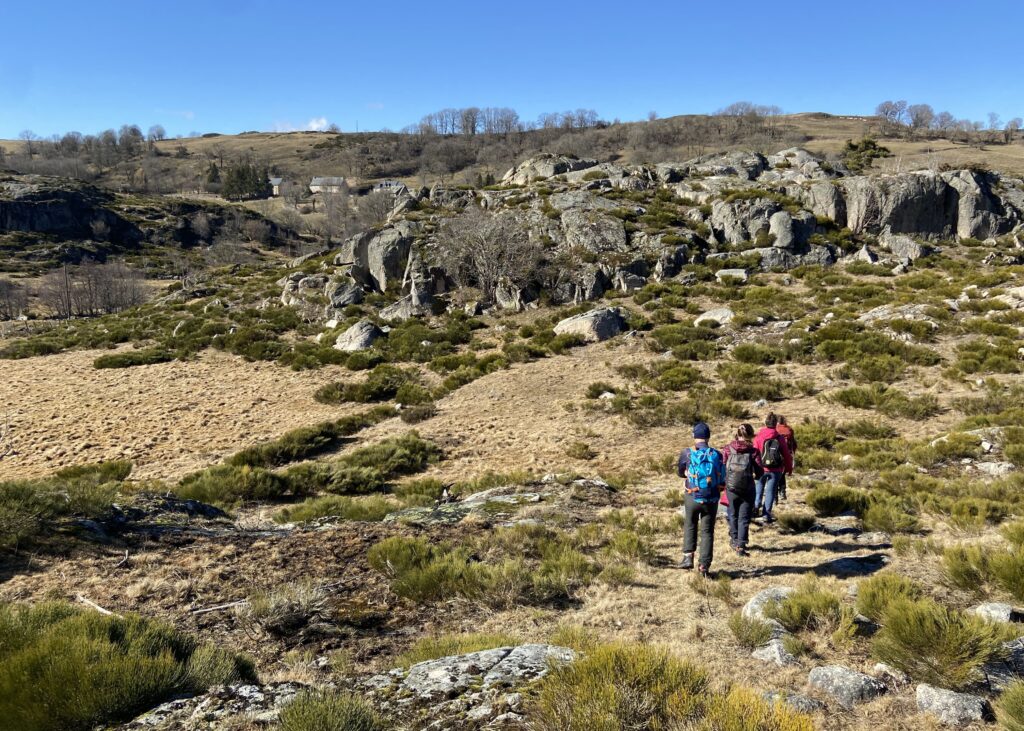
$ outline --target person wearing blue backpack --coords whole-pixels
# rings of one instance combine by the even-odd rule
[[[693,428],[694,445],[680,453],[676,474],[685,479],[684,500],[684,524],[683,557],[680,566],[684,569],[694,569],[694,557],[700,532],[700,550],[697,566],[698,571],[704,576],[708,575],[713,557],[714,535],[714,526],[721,494],[726,484],[726,476],[722,454],[708,444],[711,434],[710,428],[705,422],[698,422]]]

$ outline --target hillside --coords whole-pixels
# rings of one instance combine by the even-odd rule
[[[21,668],[45,668],[45,648],[115,635],[95,629],[135,613],[166,625],[131,630],[122,645],[171,646],[160,663],[138,651],[139,684],[95,683],[71,705],[58,689],[88,665],[69,652],[68,671],[40,670],[38,686],[56,698],[28,728],[48,729],[58,708],[71,728],[170,729],[289,728],[305,705],[344,728],[691,728],[756,730],[982,728],[1021,723],[1024,496],[1024,184],[1012,162],[1000,169],[958,147],[932,151],[889,139],[840,155],[846,140],[863,138],[867,120],[797,115],[780,119],[787,143],[764,149],[664,150],[648,160],[550,152],[518,157],[487,186],[461,179],[395,191],[384,220],[304,257],[266,256],[162,284],[155,299],[115,314],[50,322],[41,309],[0,332],[0,599],[39,606],[39,616],[4,619],[27,636],[0,682],[14,687]],[[748,556],[734,550],[720,509],[710,579],[680,567],[682,486],[674,465],[697,420],[710,424],[713,447],[724,447],[744,421],[759,428],[769,411],[786,416],[800,443],[786,501],[752,524]],[[311,172],[314,160],[297,160],[331,135],[292,134],[181,141],[198,158],[208,145],[247,144]],[[89,209],[124,216],[128,195],[68,182]],[[0,696],[0,716],[27,720],[36,707],[14,692]],[[162,228],[193,213],[172,207],[204,204],[154,196]],[[88,714],[116,692],[117,710]],[[1020,144],[997,148],[1010,160]]]

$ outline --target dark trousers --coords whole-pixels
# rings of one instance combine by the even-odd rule
[[[729,505],[727,515],[731,545],[735,547],[746,548],[748,543],[749,527],[755,499],[755,491],[752,486],[747,490],[735,493],[731,489],[728,493]]]
[[[714,525],[718,508],[718,502],[696,503],[691,495],[684,495],[684,525],[683,550],[684,554],[690,554],[696,552],[698,540],[698,530],[700,535],[700,551],[697,563],[705,568],[710,567],[713,556],[714,532]]]

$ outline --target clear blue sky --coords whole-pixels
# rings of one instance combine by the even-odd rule
[[[441,107],[510,105],[528,120],[546,111],[593,107],[602,118],[641,119],[653,110],[662,115],[709,112],[738,100],[779,105],[783,110],[867,114],[884,98],[926,102],[960,117],[982,120],[993,110],[1005,120],[1024,115],[1024,62],[1021,58],[1022,0],[859,0],[612,2],[593,0],[493,2],[379,0],[328,2],[193,0],[166,2],[111,0],[0,1],[0,138],[13,138],[26,128],[44,136],[74,129],[88,134],[126,123],[164,125],[169,134],[303,128],[324,120],[345,129],[398,129]]]

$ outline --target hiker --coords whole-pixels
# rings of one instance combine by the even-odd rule
[[[684,526],[683,557],[680,566],[684,569],[694,569],[694,553],[697,548],[697,535],[700,531],[700,551],[697,568],[701,575],[708,576],[713,555],[714,526],[721,494],[725,487],[725,474],[722,454],[708,444],[711,434],[710,428],[705,422],[698,422],[693,428],[694,445],[681,453],[677,468],[678,475],[686,480],[684,492]]]
[[[794,430],[787,424],[786,417],[782,415],[777,415],[778,423],[776,429],[779,433],[786,440],[791,454],[791,458],[794,466],[797,446]],[[784,472],[779,482],[777,498],[781,501],[787,499],[787,476]]]
[[[767,525],[774,522],[772,511],[781,477],[792,473],[793,464],[792,456],[785,438],[777,430],[778,418],[772,411],[765,419],[765,427],[760,430],[754,439],[754,446],[760,454],[764,474],[756,482],[755,507],[755,517],[762,514]]]
[[[728,500],[728,509],[727,514],[731,546],[738,556],[746,556],[750,522],[755,502],[756,492],[756,483],[764,474],[760,452],[753,446],[754,430],[750,424],[742,424],[737,429],[734,439],[722,452],[725,468],[726,496]]]

